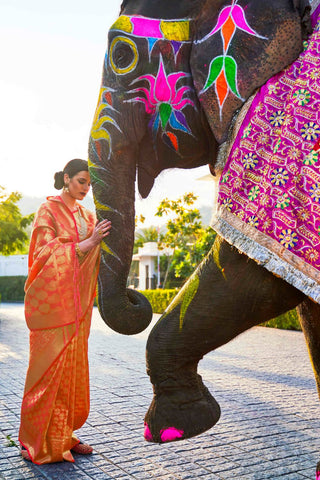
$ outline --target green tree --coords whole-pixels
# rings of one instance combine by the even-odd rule
[[[23,216],[17,204],[22,197],[22,196],[19,192],[6,193],[4,187],[0,186],[0,253],[3,255],[7,255],[17,253],[26,253],[26,250],[29,238],[26,230],[27,226],[31,224],[34,216],[34,214]]]
[[[191,274],[212,246],[216,234],[210,227],[206,227],[202,224],[200,211],[192,206],[198,198],[192,193],[187,193],[177,200],[172,200],[164,199],[160,204],[157,210],[156,215],[160,217],[167,216],[171,216],[166,225],[167,229],[165,234],[160,235],[159,249],[170,248],[174,251],[171,257],[162,258],[162,269],[166,264],[166,273],[163,282],[163,286],[180,286]]]
[[[135,237],[135,247],[142,247],[145,243],[150,242],[157,242],[158,240],[158,228],[154,226],[149,226],[151,227],[145,227],[139,230],[137,230]]]

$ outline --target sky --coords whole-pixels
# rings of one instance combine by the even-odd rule
[[[0,113],[0,184],[8,191],[18,191],[24,195],[37,197],[58,194],[53,187],[53,174],[64,166],[72,158],[87,158],[87,145],[100,85],[103,61],[107,45],[108,29],[118,17],[121,0],[56,0],[52,2],[44,0],[0,0]],[[197,206],[213,204],[214,182],[197,180],[209,173],[208,166],[188,171],[178,169],[162,172],[148,198],[142,201],[137,194],[136,213],[145,215],[147,223],[152,223],[156,207],[163,198],[177,198],[186,192],[194,192],[199,198]]]

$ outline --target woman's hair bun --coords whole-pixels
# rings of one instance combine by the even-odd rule
[[[64,173],[63,171],[59,171],[54,174],[54,187],[58,190],[62,189],[64,185]]]

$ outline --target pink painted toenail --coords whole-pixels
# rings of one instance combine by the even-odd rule
[[[317,471],[316,474],[316,480],[320,480],[320,471]]]
[[[183,437],[184,432],[183,430],[179,430],[174,427],[169,427],[169,428],[161,430],[160,433],[162,443],[163,442],[167,442],[176,440]]]
[[[148,424],[145,423],[144,436],[144,438],[148,441],[152,442],[153,440],[153,438],[150,430]]]

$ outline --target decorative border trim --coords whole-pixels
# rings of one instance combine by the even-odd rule
[[[212,220],[212,228],[229,243],[237,248],[238,250],[257,262],[275,275],[283,279],[301,291],[317,303],[320,303],[320,272],[306,263],[277,242],[248,224],[243,223],[240,219],[223,207],[219,206],[216,214]]]

